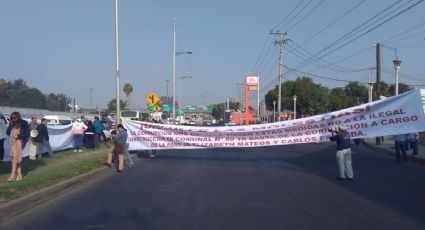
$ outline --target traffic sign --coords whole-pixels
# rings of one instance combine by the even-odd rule
[[[195,111],[196,110],[196,106],[187,106],[183,109],[186,111]]]
[[[147,104],[149,105],[147,105],[148,107],[149,112],[153,112],[154,110],[154,106],[152,105]]]
[[[158,103],[160,99],[159,98],[154,92],[150,93],[146,98],[147,102],[151,105],[154,105]]]
[[[153,109],[155,113],[156,112],[160,112],[161,111],[161,107],[159,105],[155,105]]]
[[[173,106],[169,104],[164,104],[162,107],[163,112],[172,112],[173,110]]]

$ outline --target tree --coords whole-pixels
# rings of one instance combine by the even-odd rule
[[[329,106],[328,104],[329,111],[335,111],[350,107],[350,103],[352,102],[351,97],[350,99],[348,95],[347,97],[347,93],[346,89],[342,88],[333,88],[335,89],[331,89],[328,95]]]
[[[112,99],[108,102],[107,107],[107,109],[109,113],[112,113],[116,112],[116,99]],[[124,110],[125,106],[125,102],[124,101],[120,99],[120,110]]]
[[[68,108],[69,108],[68,104],[72,101],[72,99],[63,94],[57,94],[51,93],[47,95],[47,108],[48,110],[57,111],[69,111]]]
[[[12,96],[9,101],[10,106],[27,108],[44,109],[46,109],[46,98],[38,89],[34,88],[23,88],[18,91],[14,94]]]
[[[24,89],[28,88],[25,81],[23,79],[19,79],[12,81],[7,81],[3,79],[0,79],[0,105],[7,106],[12,95],[22,89]]]
[[[401,94],[405,92],[413,90],[414,88],[408,85],[403,83],[399,83],[399,94]],[[390,86],[389,86],[388,90],[389,94],[389,96],[395,95],[395,84]]]
[[[131,84],[127,83],[124,86],[123,91],[125,92],[126,96],[126,106],[124,106],[128,109],[132,108],[131,107],[131,93],[133,92],[133,88]]]
[[[368,90],[366,86],[362,85],[361,85],[357,82],[350,82],[345,87],[346,95],[348,96],[349,102],[346,108],[368,102]]]

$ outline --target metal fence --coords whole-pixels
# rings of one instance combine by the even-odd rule
[[[56,115],[69,116],[74,119],[78,118],[82,116],[94,116],[99,114],[74,113],[57,111],[44,110],[40,109],[22,108],[14,107],[10,107],[0,106],[0,112],[1,112],[7,116],[16,111],[20,113],[23,118],[27,118],[36,117],[40,119],[46,115]]]

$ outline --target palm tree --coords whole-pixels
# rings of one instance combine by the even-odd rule
[[[124,86],[123,91],[125,92],[126,96],[126,109],[130,109],[131,107],[131,93],[133,92],[133,88],[131,84],[127,83]]]

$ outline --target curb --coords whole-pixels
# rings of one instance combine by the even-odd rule
[[[395,156],[395,152],[392,151],[381,147],[375,146],[377,145],[370,144],[366,142],[362,142],[365,146],[376,151],[378,151],[394,157]],[[415,156],[413,156],[409,154],[407,156],[409,160],[416,163],[423,164],[425,165],[425,160],[424,158],[420,158]]]
[[[86,184],[91,183],[92,179],[97,178],[101,176],[108,175],[107,171],[110,169],[106,167],[102,167],[86,173],[69,179],[42,189],[38,191],[28,194],[24,196],[1,205],[0,210],[1,215],[0,216],[0,223],[4,223],[9,220],[18,216],[29,210],[49,201],[54,198],[58,197],[67,193]]]

